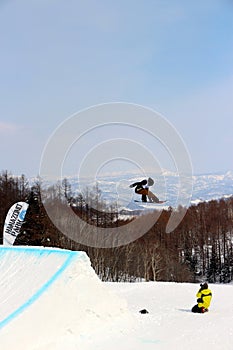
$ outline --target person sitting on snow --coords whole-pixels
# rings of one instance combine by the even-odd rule
[[[192,308],[192,312],[197,313],[204,313],[208,311],[208,308],[210,304],[212,296],[212,292],[211,291],[208,287],[208,285],[205,281],[205,283],[201,283],[200,286],[201,287],[197,293],[196,296],[198,298],[197,300],[197,304]]]
[[[146,179],[139,182],[134,183],[129,186],[131,188],[135,187],[135,193],[136,193],[143,196],[141,198],[142,202],[147,202],[147,195],[150,202],[152,202],[159,203],[159,199],[149,190],[149,186],[151,186],[154,184],[154,180],[150,178],[147,181]]]

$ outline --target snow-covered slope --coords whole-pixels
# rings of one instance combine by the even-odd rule
[[[120,317],[121,323],[120,329],[130,322],[130,318],[125,301],[106,289],[92,269],[87,255],[83,252],[73,252],[65,250],[29,247],[0,247],[0,350],[7,350],[39,350],[58,349],[63,343],[63,349],[69,349],[69,344],[82,339],[88,338],[104,327],[106,332],[110,329],[115,327]]]
[[[173,349],[186,350],[208,349],[215,350],[230,350],[233,348],[232,344],[233,326],[233,285],[209,285],[213,295],[212,301],[208,313],[202,314],[193,314],[190,310],[196,302],[196,293],[200,287],[199,284],[181,283],[146,282],[144,283],[109,283],[108,290],[113,290],[128,301],[128,307],[134,317],[134,325],[133,329],[126,329],[124,335],[119,336],[118,343],[121,349],[146,350],[169,350]],[[101,347],[101,339],[95,350],[104,350],[108,347]],[[138,311],[145,308],[150,313],[141,315]],[[117,350],[117,347],[111,347],[111,350]]]
[[[144,283],[104,283],[100,281],[90,266],[90,262],[85,253],[54,249],[32,248],[27,247],[9,248],[0,247],[1,260],[0,277],[0,350],[79,350],[120,350],[168,350],[172,349],[187,350],[205,349],[218,350],[222,349],[227,350],[232,350],[233,320],[233,285],[209,285],[214,296],[208,313],[202,314],[191,314],[191,308],[196,302],[196,293],[199,288],[199,284],[154,282]],[[147,309],[149,313],[145,314],[140,313],[140,309]]]

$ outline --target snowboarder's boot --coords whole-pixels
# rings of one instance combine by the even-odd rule
[[[147,196],[146,195],[142,195],[141,198],[142,202],[147,202]]]
[[[209,310],[207,308],[203,307],[202,308],[202,313],[208,312]]]

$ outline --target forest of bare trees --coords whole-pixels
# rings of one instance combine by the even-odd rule
[[[0,175],[0,215],[1,245],[4,222],[8,210],[16,201],[29,200],[30,205],[19,235],[15,241],[16,245],[39,245],[57,247],[74,250],[81,250],[86,251],[97,274],[105,281],[137,281],[142,280],[188,282],[197,282],[205,279],[213,283],[228,283],[233,280],[233,198],[214,200],[190,206],[183,220],[175,230],[169,234],[165,232],[166,224],[172,212],[172,208],[163,211],[158,219],[146,234],[129,244],[113,248],[96,248],[78,243],[77,237],[66,237],[49,218],[41,200],[41,185],[39,181],[31,185],[25,176],[16,177],[4,170]],[[81,218],[82,226],[76,228],[78,234],[86,235],[85,222],[97,228],[116,227],[120,228],[136,218],[128,217],[123,220],[115,210],[106,210],[106,204],[102,203],[97,189],[91,189],[91,195],[96,204],[92,207],[86,203],[82,195],[74,196],[68,182],[65,178],[62,183],[47,189],[46,196],[47,203],[57,212],[63,212],[64,207],[72,207],[73,212]],[[73,226],[72,219],[60,217],[60,221],[68,225]],[[144,219],[148,220],[154,212],[144,214]],[[66,201],[62,198],[61,193],[65,193]]]

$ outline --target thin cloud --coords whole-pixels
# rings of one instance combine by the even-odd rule
[[[0,120],[0,133],[12,133],[17,131],[22,128],[21,127],[17,125],[12,123],[2,122]]]

